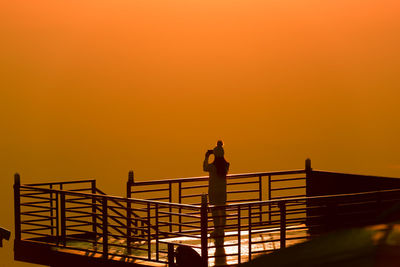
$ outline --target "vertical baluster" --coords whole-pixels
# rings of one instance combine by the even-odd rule
[[[15,219],[14,217],[15,231],[15,240],[21,241],[21,208],[20,203],[21,205],[20,192],[20,176],[17,172],[14,176],[14,213]]]
[[[279,202],[280,214],[280,249],[282,249],[286,247],[286,205],[284,201],[280,201],[282,202]]]
[[[268,175],[268,197],[271,202],[272,197],[271,194],[271,175]],[[271,223],[272,217],[272,206],[270,201],[269,206],[269,223]]]
[[[250,261],[252,257],[251,258],[252,248],[252,215],[251,204],[249,204],[248,207],[248,229],[249,227],[248,234],[248,247],[249,261]]]
[[[61,208],[60,215],[61,233],[61,241],[64,247],[65,245],[66,247],[66,207],[65,196],[65,192],[60,192],[60,204]]]
[[[168,209],[170,214],[169,215],[169,232],[172,232],[172,223],[171,225],[172,219],[172,207],[170,204]],[[172,203],[172,182],[169,182],[169,202]]]
[[[133,171],[129,171],[128,175],[127,190],[126,192],[128,200],[127,201],[127,253],[130,254],[130,247],[132,240],[132,221],[131,217],[132,213],[132,203],[129,199],[131,198],[131,187],[134,181],[134,175]],[[137,234],[137,230],[135,227],[134,233]]]
[[[151,217],[151,207],[150,203],[147,203],[147,230],[148,234],[147,238],[148,246],[148,259],[151,260]]]
[[[238,216],[238,264],[242,263],[241,262],[241,206],[239,205],[237,206],[238,208],[237,212]]]
[[[179,219],[179,232],[182,232],[182,228],[181,223],[182,225],[182,218],[181,216],[182,210],[181,206],[179,209],[178,221]],[[179,189],[178,191],[179,203],[182,203],[182,184],[183,183],[179,182]]]
[[[208,212],[207,195],[203,193],[202,197],[201,208],[200,212],[201,218],[201,254],[203,261],[203,267],[207,267],[208,265]]]
[[[60,215],[59,217],[60,212],[59,201],[60,203],[59,197],[59,193],[57,192],[55,193],[56,209],[55,213],[56,215],[56,220],[55,218],[56,224],[56,244],[58,247],[60,240]]]
[[[258,181],[259,189],[258,187],[259,191],[259,201],[262,201],[262,177],[260,174]],[[259,208],[259,219],[261,225],[262,222],[262,205],[260,205]]]
[[[127,253],[129,254],[131,253],[130,248],[130,247],[132,240],[132,231],[131,214],[131,202],[128,198],[127,203]]]
[[[159,259],[159,220],[158,216],[159,216],[158,210],[159,208],[158,203],[155,203],[155,231],[156,249],[156,261],[160,260]]]
[[[53,219],[54,215],[53,202],[53,193],[51,190],[49,194],[50,200],[49,199],[50,209],[50,218],[51,232],[51,236],[54,236],[54,217]],[[50,183],[50,189],[54,188],[53,187],[52,183],[51,185]]]
[[[107,259],[108,257],[108,215],[108,208],[107,197],[103,197],[102,200],[102,212],[103,226],[102,230],[103,238],[103,257]]]
[[[94,241],[94,246],[98,245],[97,244],[97,219],[96,210],[97,212],[96,205],[96,198],[93,196],[91,197],[92,215],[92,229]],[[96,194],[96,182],[94,179],[91,183],[91,191],[93,195]]]

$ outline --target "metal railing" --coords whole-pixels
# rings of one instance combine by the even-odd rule
[[[16,240],[25,240],[52,245],[64,249],[83,251],[94,255],[100,253],[104,258],[121,257],[167,263],[168,245],[179,245],[167,239],[185,237],[201,240],[202,229],[201,213],[202,207],[198,206],[137,199],[130,199],[106,195],[101,190],[94,188],[94,194],[81,192],[91,190],[95,180],[59,183],[20,185],[18,175],[14,186],[15,200],[15,224]],[[191,218],[192,224],[183,223],[179,224],[169,221],[170,215]],[[186,228],[193,228],[191,232],[183,233],[176,231],[170,231],[170,225]],[[76,186],[67,191],[59,189],[65,187],[66,183]],[[207,226],[202,227],[207,230]]]
[[[168,201],[139,199],[110,196],[97,188],[95,180],[89,180],[54,183],[21,185],[19,175],[15,176],[14,192],[15,212],[15,235],[16,241],[22,240],[43,243],[63,249],[83,251],[91,255],[101,254],[105,259],[120,258],[158,262],[173,265],[173,252],[176,246],[183,244],[192,247],[201,254],[205,266],[213,264],[223,257],[233,264],[251,260],[254,256],[283,248],[329,231],[343,227],[361,226],[385,221],[383,212],[397,207],[400,202],[400,189],[313,197],[298,196],[297,190],[303,190],[305,186],[293,183],[304,182],[304,170],[293,171],[231,175],[228,178],[230,202],[223,206],[208,205],[204,190],[207,177],[165,180],[133,183],[133,173],[128,181],[127,194],[155,193],[153,186],[165,186],[168,190],[160,191]],[[225,222],[223,234],[215,234],[213,220],[216,215],[224,217]],[[200,196],[200,203],[183,203],[192,197],[196,198]],[[240,198],[232,198],[242,193],[254,195]],[[279,196],[283,192],[290,197]],[[225,249],[224,253],[216,253],[221,249]],[[231,189],[237,185],[242,189]]]
[[[283,197],[299,197],[306,196],[305,192],[306,186],[306,170],[302,169],[298,170],[236,174],[227,175],[227,194],[228,198],[227,202],[231,203],[279,199]],[[207,192],[208,188],[208,176],[144,181],[134,181],[134,176],[132,171],[129,173],[127,185],[127,198],[132,197],[151,200],[156,200],[197,205],[201,204],[201,196]]]

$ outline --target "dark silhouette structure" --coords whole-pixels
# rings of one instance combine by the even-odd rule
[[[178,246],[190,246],[201,256],[202,266],[218,264],[237,264],[249,261],[258,255],[271,253],[340,229],[388,223],[399,219],[400,191],[400,179],[394,178],[346,174],[313,170],[308,159],[305,168],[297,170],[226,175],[227,197],[224,216],[226,220],[224,242],[220,245],[212,235],[216,228],[212,221],[212,216],[221,206],[207,203],[208,176],[135,182],[133,172],[129,172],[125,198],[108,195],[98,188],[95,180],[66,181],[49,183],[21,184],[19,175],[15,174],[14,194],[15,216],[15,230],[14,255],[17,260],[53,266],[151,266],[159,264],[175,265],[175,251]],[[217,249],[224,249],[223,260],[219,259]]]
[[[212,150],[207,151],[203,164],[203,170],[209,173],[209,184],[208,188],[209,204],[217,206],[212,211],[212,217],[214,224],[215,230],[211,233],[211,237],[215,239],[216,251],[215,256],[224,263],[224,259],[225,252],[223,247],[224,243],[224,229],[226,225],[226,216],[225,207],[227,199],[227,181],[226,176],[228,172],[230,164],[225,160],[224,155],[223,142],[219,140],[216,147]],[[214,161],[209,165],[209,157],[212,153],[214,156]]]
[[[202,267],[202,259],[200,255],[192,248],[189,246],[183,246],[181,245],[177,247],[176,252],[176,267]]]
[[[1,227],[0,228],[0,247],[4,246],[3,245],[3,239],[9,240],[11,233],[11,232]]]

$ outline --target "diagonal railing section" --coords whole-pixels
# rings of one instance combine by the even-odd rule
[[[110,196],[98,189],[94,190],[97,194],[79,192],[91,189],[92,181],[88,181],[88,186],[67,191],[52,188],[56,186],[32,185],[15,185],[16,215],[16,223],[21,230],[16,235],[16,240],[24,240],[56,246],[61,250],[66,249],[84,253],[89,256],[101,255],[103,258],[110,259],[116,258],[128,261],[142,260],[168,263],[168,249],[180,244],[173,241],[180,238],[195,240],[198,245],[193,245],[194,249],[201,250],[201,207],[192,205],[124,198]],[[192,223],[178,223],[178,217],[191,217]],[[29,201],[32,197],[38,199],[41,203],[33,203]],[[189,231],[183,232],[178,231],[179,227]],[[168,220],[172,215],[173,221]],[[36,226],[33,228],[26,228],[29,226]]]

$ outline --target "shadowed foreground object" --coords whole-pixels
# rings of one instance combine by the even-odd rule
[[[4,246],[3,245],[3,239],[9,240],[10,236],[11,233],[9,233],[11,232],[1,227],[0,228],[0,247]]]
[[[201,267],[202,265],[202,259],[201,257],[195,250],[188,246],[183,246],[181,245],[177,247],[176,252],[176,267]]]
[[[338,231],[327,234],[320,237],[304,243],[295,245],[284,250],[261,256],[249,262],[239,265],[242,267],[265,266],[284,267],[294,266],[298,267],[302,266],[306,267],[319,266],[332,267],[336,266],[347,267],[361,266],[364,267],[375,266],[390,267],[399,266],[400,258],[400,224],[383,224],[362,228],[357,228]]]

